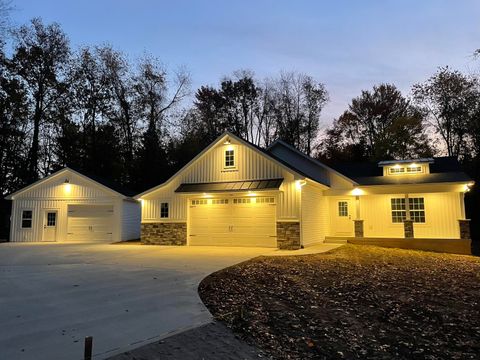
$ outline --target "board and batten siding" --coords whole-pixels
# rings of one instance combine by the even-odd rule
[[[461,217],[460,197],[459,193],[420,193],[416,194],[410,193],[408,197],[424,197],[426,223],[414,223],[414,236],[417,238],[459,238],[459,228],[458,221]],[[404,238],[404,227],[403,223],[393,223],[391,213],[391,199],[404,197],[404,194],[387,194],[383,195],[369,195],[360,197],[360,211],[361,217],[364,221],[364,237],[384,237]]]
[[[136,201],[123,201],[122,212],[122,220],[121,224],[122,228],[122,241],[136,239],[140,239],[141,210],[140,203]]]
[[[323,190],[314,184],[308,183],[300,189],[302,193],[301,202],[302,206],[301,223],[302,242],[304,246],[312,245],[312,244],[324,242],[327,232],[329,224],[329,212],[328,199],[323,194]]]
[[[15,242],[33,242],[42,241],[43,234],[44,216],[45,211],[52,210],[57,210],[57,241],[67,240],[67,231],[68,205],[72,204],[85,205],[114,205],[114,216],[120,212],[121,200],[110,198],[98,199],[79,199],[59,200],[17,199],[13,201],[12,207],[11,230],[10,241]],[[27,229],[21,229],[22,210],[32,210],[32,227]],[[114,219],[112,239],[119,239],[119,217]]]
[[[182,171],[167,184],[152,192],[142,196],[142,222],[187,222],[187,201],[192,195],[174,193],[181,183],[200,183],[234,181],[282,178],[284,179],[277,197],[277,220],[299,220],[300,193],[296,188],[294,175],[270,159],[247,146],[233,140],[231,146],[235,148],[237,165],[236,170],[223,170],[224,152],[227,145],[219,144],[210,149],[187,168]],[[169,202],[169,219],[160,219],[160,206],[161,202]]]

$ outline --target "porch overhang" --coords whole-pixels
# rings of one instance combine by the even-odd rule
[[[278,191],[283,181],[283,178],[279,178],[275,179],[254,180],[242,181],[222,182],[200,183],[183,183],[174,191],[177,193],[215,193],[236,192],[259,191]]]

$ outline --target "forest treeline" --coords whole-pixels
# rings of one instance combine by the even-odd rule
[[[228,130],[261,147],[265,147],[280,138],[308,154],[329,163],[337,161],[376,161],[381,159],[410,158],[443,155],[456,156],[473,178],[479,179],[480,137],[480,80],[478,74],[467,74],[445,67],[432,70],[431,77],[413,85],[410,94],[404,94],[393,84],[379,84],[360,93],[337,119],[327,127],[320,122],[322,111],[329,100],[327,88],[318,78],[298,72],[283,72],[266,79],[258,79],[252,71],[242,70],[220,79],[218,85],[191,89],[191,75],[183,67],[175,70],[165,68],[159,59],[147,53],[134,61],[120,50],[107,45],[95,45],[73,48],[67,35],[57,23],[46,24],[38,18],[22,26],[1,31],[0,46],[0,193],[4,195],[68,165],[89,174],[106,177],[134,190],[141,191],[164,181],[224,131]]]

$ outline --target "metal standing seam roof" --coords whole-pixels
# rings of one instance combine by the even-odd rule
[[[255,180],[244,181],[224,182],[200,183],[183,183],[174,191],[178,193],[188,193],[231,192],[263,190],[278,190],[283,181],[283,178],[279,178],[275,179]]]

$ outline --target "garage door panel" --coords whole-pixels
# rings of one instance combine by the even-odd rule
[[[211,199],[204,201],[202,205],[190,206],[189,221],[189,245],[235,246],[253,246],[276,247],[276,227],[275,222],[276,208],[273,202],[273,198],[269,198],[269,202],[263,202],[257,203],[255,198],[237,198],[233,199]],[[215,203],[220,201],[224,202],[220,205]]]
[[[112,242],[113,224],[113,205],[70,205],[68,211],[67,234],[67,239],[70,241],[83,241],[106,242]]]

